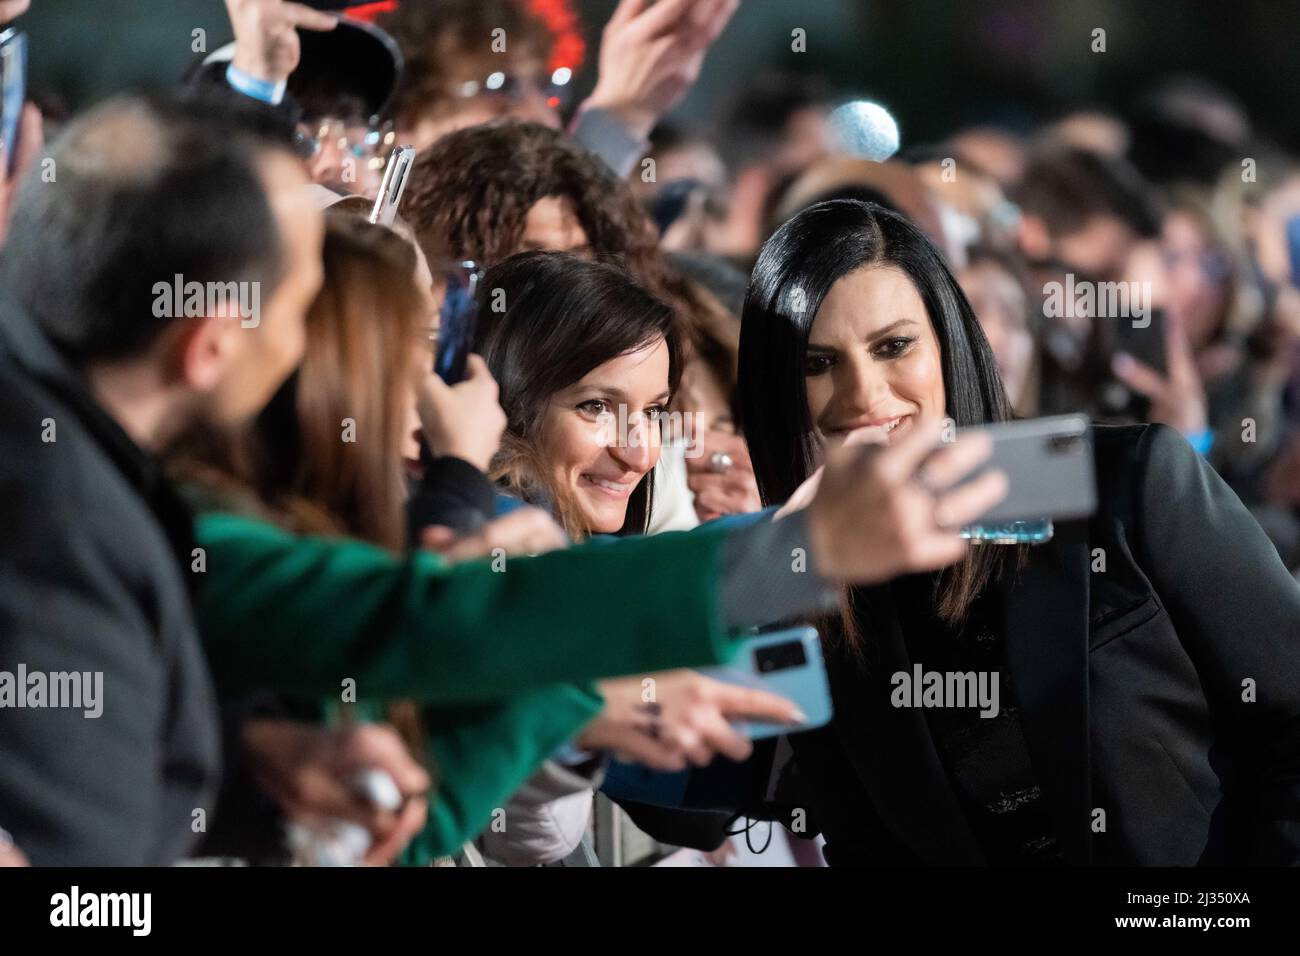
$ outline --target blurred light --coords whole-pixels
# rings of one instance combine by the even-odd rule
[[[497,90],[501,88],[505,81],[505,73],[498,71],[491,74],[487,77],[485,85],[488,90]]]
[[[882,162],[899,150],[900,138],[897,123],[887,109],[876,103],[857,99],[833,110],[829,118],[832,133],[842,151],[856,157]]]
[[[551,78],[551,82],[555,85],[559,86],[569,83],[572,77],[572,72],[570,68],[566,67],[560,67],[554,71]]]
[[[559,108],[561,104],[560,98],[556,96],[550,96],[547,100],[548,107],[555,109]]]

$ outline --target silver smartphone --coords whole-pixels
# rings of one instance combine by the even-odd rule
[[[992,437],[993,449],[989,462],[976,475],[987,469],[1001,469],[1008,477],[1008,493],[1000,503],[978,519],[977,525],[993,527],[1011,523],[1077,519],[1090,516],[1096,509],[1095,464],[1087,417],[1082,415],[1064,415],[1027,420],[995,423],[977,427]],[[968,534],[968,537],[992,540],[996,535]],[[962,432],[978,430],[970,427]]]
[[[385,169],[379,192],[369,218],[372,223],[388,226],[392,226],[414,162],[416,151],[414,147],[407,145],[400,145],[393,148]]]

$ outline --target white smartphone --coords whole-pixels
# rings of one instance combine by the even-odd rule
[[[416,154],[415,148],[408,145],[400,145],[393,148],[386,166],[379,192],[369,217],[371,222],[391,227],[395,221],[402,196],[406,187]]]

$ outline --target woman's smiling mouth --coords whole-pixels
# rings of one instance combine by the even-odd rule
[[[863,429],[878,429],[883,431],[887,441],[892,442],[898,432],[910,426],[914,417],[914,413],[906,413],[901,415],[886,419],[877,419],[873,421],[859,421],[851,423],[843,427],[839,427],[828,430],[828,435],[837,440],[841,441],[847,438],[850,434]]]
[[[621,500],[627,498],[635,486],[635,482],[619,482],[587,474],[582,474],[579,479],[586,486],[594,489],[614,499]]]

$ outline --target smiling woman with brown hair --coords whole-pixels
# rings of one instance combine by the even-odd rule
[[[551,509],[570,534],[581,539],[592,534],[644,533],[650,519],[654,469],[659,457],[662,419],[681,376],[681,353],[671,311],[613,266],[586,262],[565,254],[538,252],[511,257],[487,273],[484,287],[502,292],[509,309],[482,329],[482,351],[501,389],[501,403],[507,414],[507,431],[492,473],[518,496]]]

